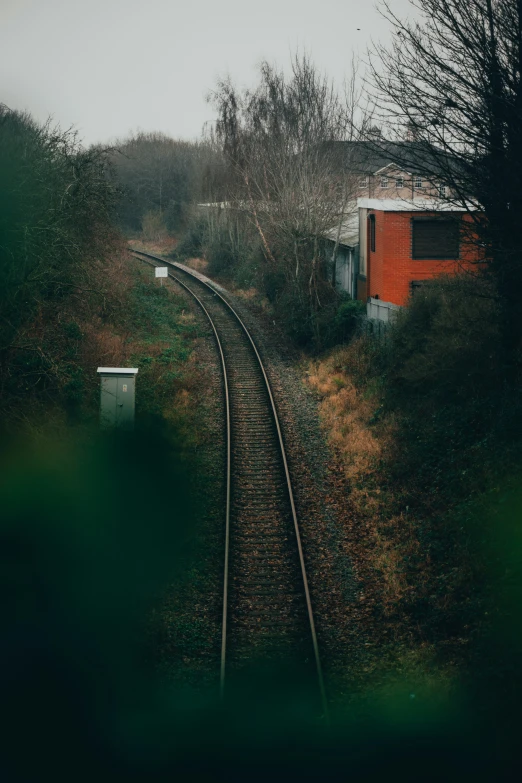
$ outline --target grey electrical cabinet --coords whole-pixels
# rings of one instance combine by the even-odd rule
[[[97,371],[101,379],[101,407],[100,414],[101,426],[105,428],[117,427],[121,429],[132,430],[134,426],[135,396],[135,377],[138,372],[138,368],[119,368],[99,367]]]

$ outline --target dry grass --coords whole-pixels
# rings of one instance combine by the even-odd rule
[[[115,333],[112,327],[103,323],[101,319],[97,318],[81,326],[85,339],[82,354],[82,365],[87,366],[96,364],[104,366],[124,366],[131,354],[130,346],[124,335]]]
[[[128,246],[142,251],[160,255],[167,255],[178,245],[178,238],[171,236],[166,236],[155,241],[146,241],[143,239],[132,239],[128,240]]]
[[[411,609],[419,595],[430,595],[434,584],[428,554],[421,542],[419,521],[403,502],[403,489],[389,480],[388,468],[399,455],[400,419],[390,412],[382,414],[382,397],[379,387],[371,384],[368,366],[371,359],[365,347],[355,340],[347,346],[335,349],[322,358],[304,363],[305,383],[317,394],[321,421],[336,458],[333,462],[335,481],[341,497],[339,516],[344,535],[343,550],[350,561],[358,587],[358,600],[345,609],[350,621],[365,640],[365,655],[352,666],[348,692],[358,678],[363,692],[374,696],[383,688],[383,697],[410,682],[412,690],[433,698],[433,694],[447,694],[458,674],[457,668],[442,661],[437,644],[423,634]]]
[[[375,395],[365,396],[357,389],[347,373],[340,368],[347,366],[349,358],[348,349],[337,349],[326,358],[312,363],[307,373],[307,383],[321,396],[320,415],[329,435],[329,439],[343,459],[347,478],[356,481],[374,469],[393,439],[393,426],[377,434],[370,424],[380,401]]]
[[[330,443],[341,460],[353,510],[364,526],[365,545],[361,553],[363,563],[360,570],[379,575],[381,597],[385,614],[394,611],[410,589],[401,565],[405,558],[418,551],[418,541],[413,523],[408,520],[405,514],[389,515],[390,493],[381,488],[379,480],[382,462],[393,454],[396,425],[391,417],[375,426],[372,421],[380,404],[379,394],[375,393],[364,393],[357,387],[345,368],[350,365],[354,349],[349,347],[336,349],[323,359],[309,363],[305,377],[306,383],[320,396],[319,413]]]
[[[224,278],[214,277],[225,288],[237,297],[247,303],[252,307],[256,308],[264,313],[272,314],[272,307],[267,297],[263,296],[261,292],[257,288],[253,287],[247,288],[249,289],[242,288],[234,281],[228,278]]]
[[[206,274],[208,267],[208,261],[202,258],[191,257],[193,258],[188,258],[183,261],[184,265],[189,267],[202,274]]]

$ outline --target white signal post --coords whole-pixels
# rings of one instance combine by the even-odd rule
[[[155,277],[161,279],[160,285],[162,286],[163,280],[163,278],[167,278],[168,276],[168,268],[166,267],[155,267]]]

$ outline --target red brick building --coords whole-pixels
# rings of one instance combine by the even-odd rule
[[[478,262],[478,248],[469,242],[463,241],[462,227],[469,219],[464,210],[440,201],[421,200],[408,202],[394,199],[359,199],[359,270],[357,284],[357,298],[365,301],[370,297],[399,305],[405,305],[411,293],[425,281],[446,274],[453,274],[473,267]]]

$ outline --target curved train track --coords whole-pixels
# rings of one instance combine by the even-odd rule
[[[225,403],[227,452],[222,634],[220,676],[221,695],[234,672],[253,662],[294,666],[313,662],[323,720],[328,723],[328,709],[303,552],[291,481],[278,414],[269,381],[255,342],[238,314],[220,292],[203,276],[185,267],[150,254],[133,250],[138,258],[154,266],[161,265],[170,267],[169,275],[193,297],[208,318],[215,337],[221,361]]]

